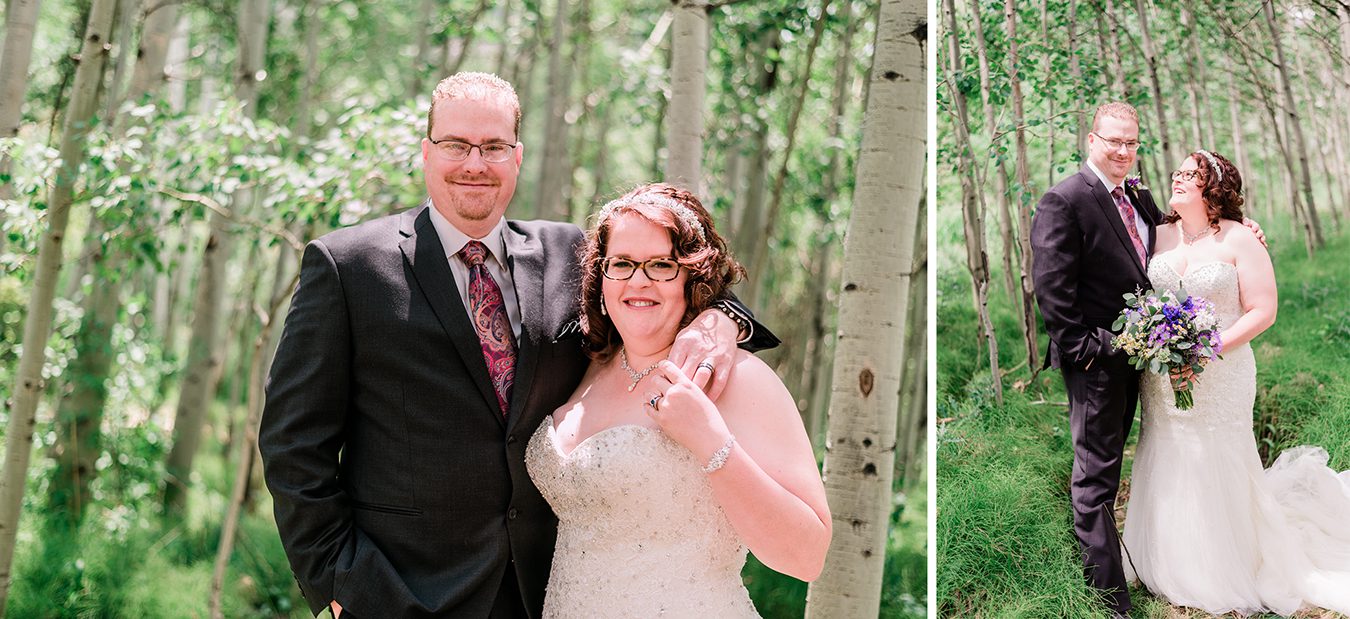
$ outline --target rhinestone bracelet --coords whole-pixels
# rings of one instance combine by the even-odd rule
[[[736,441],[732,434],[720,449],[713,453],[708,462],[708,464],[701,469],[705,474],[715,472],[724,466]]]

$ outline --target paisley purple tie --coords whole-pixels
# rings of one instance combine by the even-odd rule
[[[457,255],[469,266],[468,299],[468,308],[471,320],[479,337],[482,351],[503,417],[507,414],[511,397],[516,357],[516,349],[512,327],[504,305],[504,299],[500,289],[483,264],[489,252],[484,244],[476,240],[470,240]]]
[[[1111,193],[1117,206],[1130,239],[1142,264],[1147,265],[1147,256],[1141,236],[1138,230],[1134,209],[1124,194],[1123,189],[1117,186]]]

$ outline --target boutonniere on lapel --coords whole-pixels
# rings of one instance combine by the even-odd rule
[[[1141,176],[1137,174],[1127,176],[1125,180],[1125,186],[1136,193],[1142,191],[1148,191],[1149,189],[1143,182]]]

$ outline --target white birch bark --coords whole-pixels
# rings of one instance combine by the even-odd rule
[[[1320,248],[1324,243],[1324,239],[1314,197],[1306,139],[1293,96],[1280,30],[1276,24],[1272,2],[1263,2],[1262,10],[1275,52],[1280,89],[1283,96],[1283,107],[1287,133],[1291,133],[1298,160],[1300,175],[1298,179],[1306,205],[1307,224],[1311,229],[1313,248]]]
[[[821,7],[822,17],[815,22],[806,53],[806,61],[799,79],[800,84],[791,109],[785,133],[787,141],[782,150],[782,158],[774,179],[772,190],[758,237],[761,241],[753,245],[754,251],[746,267],[748,271],[746,289],[751,292],[750,299],[752,306],[758,305],[766,292],[764,288],[765,274],[769,269],[768,260],[768,240],[774,238],[783,195],[797,137],[797,130],[810,86],[810,80],[816,52],[826,24],[823,13],[829,9],[830,0],[823,0]]]
[[[1039,348],[1036,335],[1038,322],[1036,317],[1032,268],[1033,253],[1030,242],[1031,214],[1030,193],[1025,123],[1016,31],[1016,13],[1014,0],[1005,0],[1004,6],[1005,22],[1009,44],[1008,53],[1008,69],[1013,116],[1017,184],[1014,203],[1017,213],[1019,254],[1021,259],[1019,275],[1021,302],[1019,306],[1024,342],[1029,366],[1035,373],[1039,368]],[[996,375],[996,383],[1002,380]]]
[[[703,118],[706,83],[708,44],[708,4],[706,0],[674,0],[670,78],[671,94],[666,117],[667,154],[664,178],[667,182],[686,188],[701,197],[705,196],[702,177],[702,163],[705,123]]]
[[[569,213],[563,196],[564,178],[567,171],[567,129],[566,113],[571,97],[571,66],[564,51],[569,34],[568,1],[558,0],[553,22],[553,29],[549,52],[548,96],[547,101],[548,115],[542,152],[541,173],[535,200],[535,212],[538,217],[561,221],[567,221]]]
[[[64,122],[60,150],[62,163],[49,196],[47,216],[48,228],[42,238],[33,275],[33,292],[27,308],[23,340],[24,345],[11,393],[13,403],[6,428],[4,466],[0,481],[0,616],[7,601],[16,536],[31,453],[37,406],[46,385],[42,372],[47,341],[51,333],[55,287],[62,263],[62,250],[78,173],[85,157],[85,138],[96,118],[99,88],[110,47],[109,33],[111,29],[115,0],[93,0]]]
[[[984,209],[980,208],[982,196],[975,174],[974,149],[971,137],[969,117],[965,95],[953,88],[951,98],[956,113],[955,124],[958,151],[957,170],[961,186],[962,215],[967,269],[970,275],[973,302],[979,320],[978,347],[987,349],[994,390],[998,403],[1002,405],[1002,389],[997,336],[989,316],[988,293],[990,279],[985,234]],[[943,0],[944,16],[947,32],[946,37],[949,47],[947,56],[953,74],[960,70],[959,24],[954,0]],[[1022,296],[1018,294],[1016,298],[1019,304]]]
[[[4,34],[3,54],[0,58],[0,139],[17,137],[27,85],[27,77],[40,2],[39,0],[10,0],[6,12],[6,22]],[[0,175],[8,175],[12,163],[7,155],[0,155]],[[0,183],[0,200],[13,198],[11,183]],[[6,235],[0,233],[0,250],[4,247]],[[0,224],[3,224],[3,214],[0,212]]]
[[[165,3],[161,2],[150,8],[151,12],[146,15],[139,43],[137,56],[129,89],[128,98],[137,97],[145,93],[158,90],[168,80],[167,66],[171,41],[175,36],[179,18],[179,5],[173,2]]]
[[[226,268],[234,243],[227,216],[213,210],[209,220],[210,231],[202,259],[183,381],[175,414],[173,445],[166,459],[165,513],[174,518],[182,515],[194,459],[200,443],[202,428],[216,389],[222,360],[219,339],[221,324],[225,317],[221,306],[226,290]],[[252,117],[256,114],[258,84],[265,76],[263,69],[269,11],[269,0],[245,0],[240,7],[238,26],[240,47],[235,85],[237,97],[244,106],[245,115]],[[247,213],[255,195],[252,188],[242,188],[231,197],[235,213]]]
[[[1017,270],[1014,265],[1017,250],[1008,183],[1008,173],[1005,159],[999,158],[993,162],[993,172],[995,179],[995,191],[999,207],[999,229],[1001,245],[1001,255],[1004,271],[1003,285],[1014,306],[1020,307],[1022,300],[1016,281]],[[982,13],[979,0],[969,0],[981,85],[981,102],[985,117],[985,130],[992,135],[997,131],[996,110],[989,100],[992,91],[990,66],[985,39]],[[980,214],[987,212],[981,205]],[[985,201],[980,191],[980,202]]]
[[[905,329],[924,327],[905,324],[915,249],[915,229],[921,200],[926,138],[925,104],[927,100],[923,41],[927,40],[927,11],[924,3],[916,0],[883,0],[879,8],[879,19],[849,231],[846,240],[835,365],[824,477],[834,525],[834,536],[823,573],[808,589],[806,617],[874,617],[878,615],[890,509]]]

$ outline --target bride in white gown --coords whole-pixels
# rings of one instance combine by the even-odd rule
[[[741,273],[694,195],[667,185],[647,185],[631,192],[603,207],[582,251],[582,307],[587,346],[594,362],[569,401],[544,420],[527,445],[526,463],[532,479],[559,518],[558,536],[544,607],[544,617],[758,617],[740,576],[748,548],[767,566],[803,580],[812,580],[822,568],[832,526],[813,452],[791,396],[768,365],[739,350],[733,368],[705,368],[733,374],[715,404],[667,358],[677,330],[709,305]]]
[[[1327,466],[1327,453],[1319,447],[1303,446],[1284,451],[1269,470],[1263,470],[1252,429],[1257,370],[1249,341],[1275,322],[1276,293],[1273,269],[1265,249],[1241,222],[1241,178],[1228,159],[1198,150],[1172,176],[1171,214],[1159,228],[1148,274],[1154,289],[1183,289],[1214,302],[1222,325],[1223,358],[1207,364],[1193,387],[1194,409],[1177,410],[1169,378],[1146,372],[1141,389],[1143,417],[1123,538],[1129,564],[1148,590],[1176,605],[1198,608],[1214,614],[1269,612],[1289,615],[1305,607],[1321,607],[1350,615],[1350,471],[1338,473]]]

